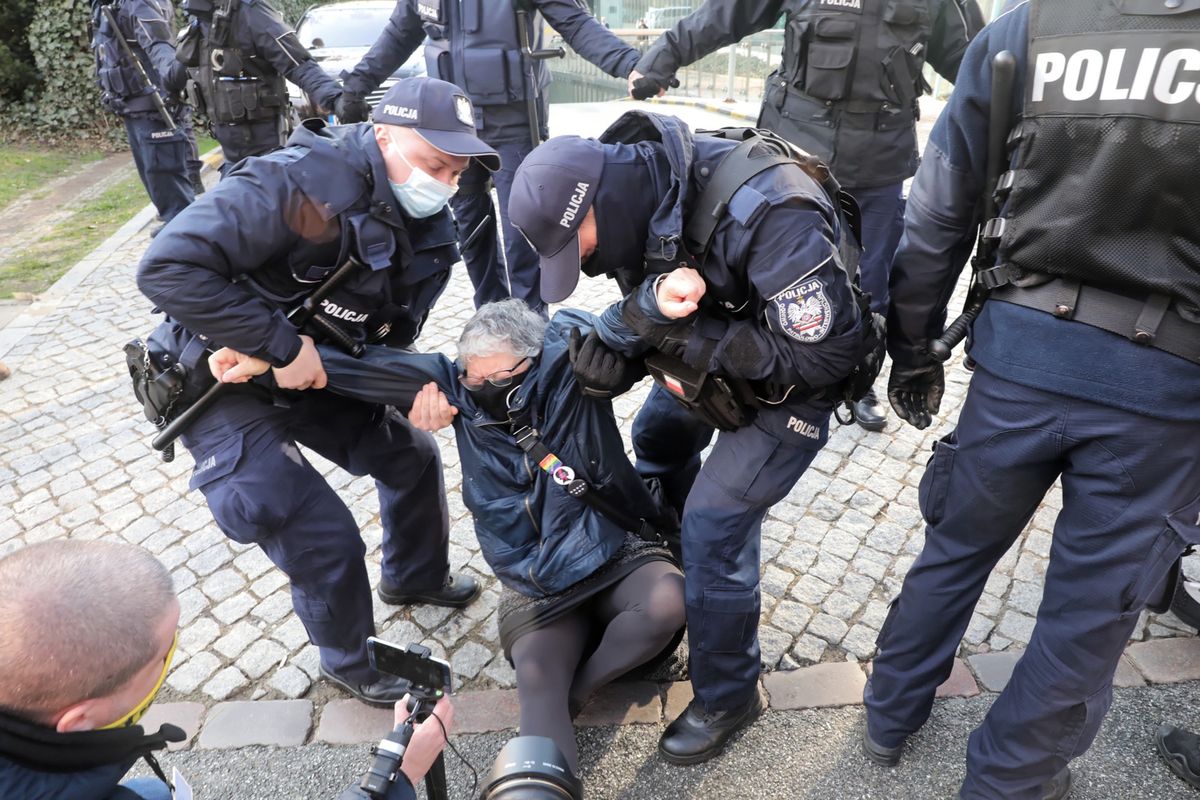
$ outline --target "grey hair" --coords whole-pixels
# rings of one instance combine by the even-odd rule
[[[547,322],[522,301],[512,298],[482,305],[466,324],[458,341],[458,356],[463,361],[469,358],[509,353],[519,358],[538,356],[542,349]]]
[[[159,653],[158,627],[175,602],[170,573],[151,553],[135,545],[97,541],[59,540],[31,545],[0,558],[0,708],[36,722],[86,699],[106,697],[124,686]]]

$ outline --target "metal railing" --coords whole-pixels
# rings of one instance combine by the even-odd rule
[[[784,31],[771,29],[750,36],[735,44],[721,49],[680,70],[676,76],[681,85],[671,92],[683,96],[719,99],[730,102],[741,101],[758,102],[764,93],[766,77],[781,61]],[[612,78],[568,48],[566,57],[548,62],[555,80],[551,87],[551,102],[593,102],[620,98],[627,95],[626,80]],[[663,31],[653,29],[618,29],[611,32],[638,49],[648,48]],[[561,38],[555,35],[550,46],[562,46]]]

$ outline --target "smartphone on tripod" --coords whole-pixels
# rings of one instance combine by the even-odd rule
[[[413,697],[420,695],[430,696],[435,699],[443,694],[453,694],[452,670],[449,662],[432,656],[428,648],[415,644],[404,646],[384,641],[376,637],[370,637],[366,640],[370,665],[378,671],[406,679],[413,685]]]

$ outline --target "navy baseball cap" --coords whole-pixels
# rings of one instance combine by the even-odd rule
[[[596,196],[605,165],[604,147],[599,141],[573,136],[560,136],[549,140],[532,151],[516,171],[508,205],[510,221],[524,236],[540,256],[541,278],[541,296],[544,302],[560,302],[570,295],[577,284],[580,270],[578,230]]]
[[[427,77],[414,77],[397,81],[383,96],[373,110],[372,119],[373,123],[410,127],[435,148],[450,155],[474,157],[488,169],[494,171],[500,169],[500,158],[496,151],[476,136],[474,109],[470,100],[463,91],[451,83]]]

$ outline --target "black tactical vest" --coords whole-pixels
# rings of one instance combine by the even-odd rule
[[[1125,292],[1164,294],[1200,308],[1200,181],[1196,173],[1200,145],[1200,0],[1035,0],[1030,4],[1029,49],[1023,118],[1019,126],[1013,189],[1004,212],[1007,222],[1000,246],[1000,259],[1025,271],[1076,279],[1083,283]]]
[[[896,183],[915,173],[917,162],[915,122],[919,115],[918,97],[928,89],[921,72],[925,62],[925,47],[931,33],[934,0],[788,0],[784,4],[787,21],[782,68],[770,77],[760,125],[771,129],[827,162],[843,185],[858,187]]]
[[[100,4],[93,4],[92,22],[93,30],[92,48],[95,58],[97,81],[101,91],[101,99],[106,108],[117,114],[126,114],[156,110],[151,96],[156,89],[149,85],[125,54],[120,42],[123,32],[112,28],[106,15],[102,13]],[[153,74],[154,68],[135,37],[125,36],[126,40],[134,53],[140,60],[148,75]],[[108,5],[115,19],[120,20],[121,8],[119,2]]]
[[[466,91],[476,107],[506,105],[525,101],[526,85],[513,0],[407,0],[415,6],[428,36],[425,51],[428,75],[457,85]],[[541,46],[543,23],[530,2],[529,39],[534,50]],[[534,85],[544,88],[550,81],[549,71],[544,62],[534,61]]]
[[[184,10],[196,15],[178,50],[178,57],[190,70],[200,91],[204,111],[215,124],[232,124],[277,119],[285,114],[289,103],[285,81],[267,60],[241,44],[252,40],[248,35],[239,36],[241,22],[239,12],[244,0],[216,0],[211,3],[189,3]],[[206,12],[211,7],[211,18]]]

